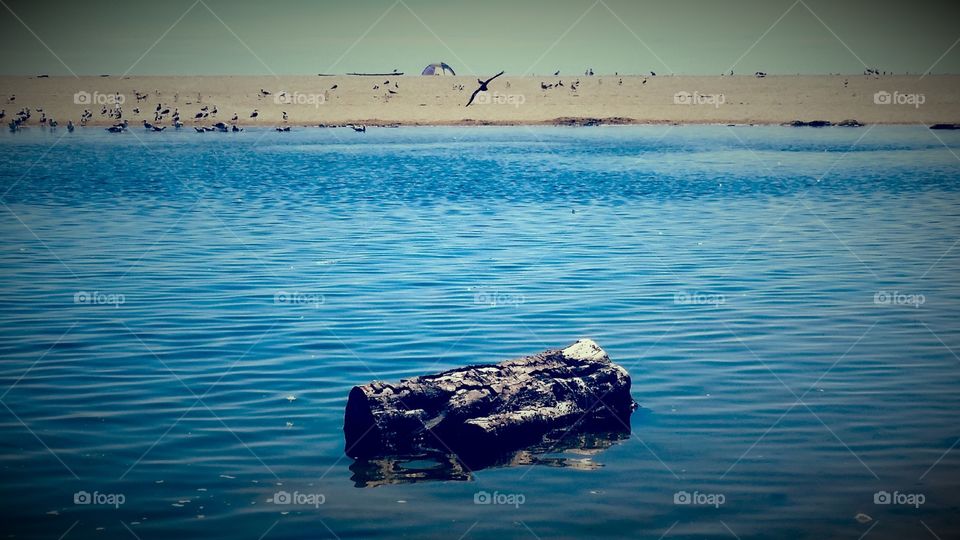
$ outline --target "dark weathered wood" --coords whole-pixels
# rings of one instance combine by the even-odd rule
[[[630,395],[630,377],[625,369],[611,362],[605,351],[591,340],[583,339],[564,349],[549,350],[530,356],[495,364],[469,366],[431,375],[418,377],[393,384],[377,381],[351,389],[346,407],[344,428],[347,455],[359,458],[417,454],[426,451],[447,451],[459,454],[472,454],[513,449],[537,442],[548,432],[559,429],[592,430],[611,425],[629,426],[629,416],[636,406]]]

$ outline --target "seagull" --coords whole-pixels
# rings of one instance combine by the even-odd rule
[[[501,72],[485,81],[478,79],[479,86],[477,90],[474,91],[469,100],[465,107],[468,107],[473,102],[478,93],[488,91],[488,84],[493,80],[502,75],[503,75],[504,71]]]
[[[282,114],[283,121],[287,121],[288,119],[288,115],[286,111],[283,111]]]
[[[560,72],[559,70],[555,72],[554,75],[555,76],[559,76]]]
[[[257,117],[259,113],[258,110],[255,109],[250,115],[250,118],[255,118]]]
[[[123,126],[119,125],[115,125],[105,129],[107,130],[105,131],[112,133],[120,133],[124,131],[124,130]]]
[[[261,89],[261,95],[264,96],[271,95],[271,92],[267,91],[268,90]]]
[[[236,113],[235,112],[231,120],[233,122],[237,122],[238,120],[238,114]]]
[[[5,108],[4,110],[0,110],[0,120],[2,120],[6,115]]]
[[[336,84],[334,85],[329,89],[334,90],[338,88],[338,85]]]
[[[142,123],[144,127],[145,128],[149,130],[154,129],[154,126],[146,121],[147,120],[143,120]]]
[[[356,132],[362,132],[360,133],[366,132],[366,126],[364,125],[360,126],[350,125],[351,128]]]
[[[67,130],[72,133],[74,131],[75,127],[72,121],[73,120],[69,120],[67,126]]]

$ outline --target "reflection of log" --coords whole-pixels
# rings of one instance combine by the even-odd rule
[[[345,414],[346,453],[352,457],[369,457],[416,454],[425,451],[451,451],[461,455],[473,455],[515,449],[540,440],[544,434],[556,429],[591,430],[615,424],[623,425],[635,406],[630,394],[630,378],[625,369],[611,362],[604,350],[592,341],[584,339],[562,350],[550,350],[534,355],[493,365],[475,365],[411,379],[392,384],[377,381],[351,389]]]
[[[592,459],[600,453],[630,436],[629,428],[619,426],[611,431],[574,433],[565,429],[546,435],[541,442],[514,451],[477,456],[480,460],[466,460],[454,454],[439,452],[415,456],[397,456],[356,460],[349,468],[352,473],[351,479],[357,487],[375,487],[392,484],[404,484],[434,481],[470,481],[473,477],[472,473],[490,467],[541,466],[582,470],[595,470],[604,466]]]

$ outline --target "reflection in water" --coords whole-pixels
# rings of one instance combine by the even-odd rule
[[[349,467],[356,487],[376,487],[389,484],[403,484],[430,481],[472,481],[472,472],[491,467],[505,467],[535,465],[583,470],[595,470],[604,466],[594,461],[593,457],[630,436],[630,428],[620,426],[620,430],[570,433],[558,432],[548,435],[540,442],[522,449],[492,456],[462,456],[450,453],[431,453],[412,456],[395,456],[366,460],[357,460]]]

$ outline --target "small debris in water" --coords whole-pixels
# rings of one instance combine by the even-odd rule
[[[859,523],[864,524],[873,521],[872,517],[866,514],[862,513],[858,513],[855,517],[855,518]]]

